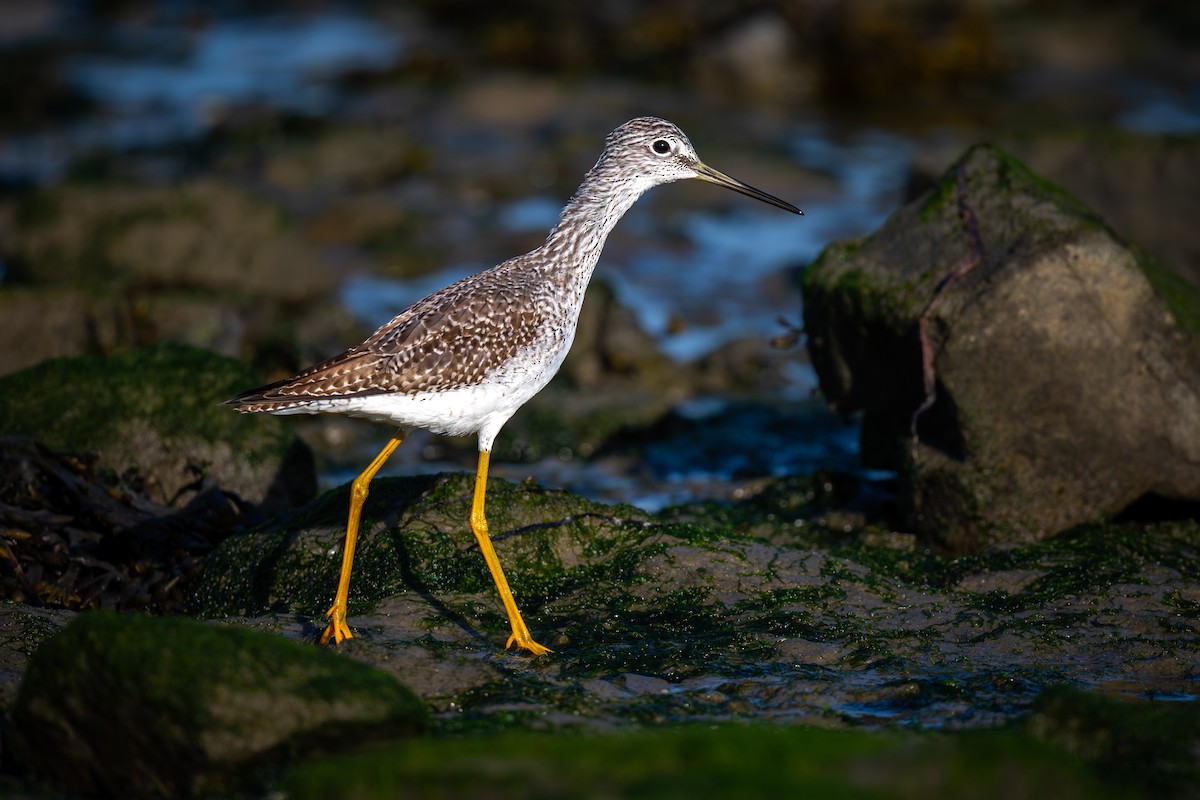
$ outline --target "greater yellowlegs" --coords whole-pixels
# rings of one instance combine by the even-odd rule
[[[402,440],[406,429],[421,428],[448,435],[477,434],[479,455],[470,525],[495,582],[513,631],[506,644],[539,656],[549,650],[534,641],[518,609],[491,542],[484,510],[490,453],[497,434],[508,419],[551,380],[563,362],[573,340],[584,294],[608,234],[637,198],[653,186],[696,177],[801,215],[799,208],[704,165],[685,134],[672,123],[650,116],[625,122],[608,135],[600,158],[584,179],[543,244],[532,251],[457,282],[411,305],[357,346],[286,379],[252,390],[226,402],[241,411],[286,414],[332,412],[390,423],[400,429],[364,471],[353,481],[340,579],[321,644],[353,636],[346,622],[348,593],[359,520],[370,482]]]

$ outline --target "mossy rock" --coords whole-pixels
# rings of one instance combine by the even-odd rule
[[[1200,702],[1194,698],[1177,698],[1175,702],[1156,702],[1148,698],[1122,700],[1061,685],[1046,691],[1039,697],[1023,727],[1041,740],[1050,742],[1094,766],[1103,779],[1111,785],[1139,789],[1144,797],[1193,797],[1200,784],[1200,760],[1196,756],[1200,743]]]
[[[163,345],[104,358],[87,356],[52,360],[0,379],[0,433],[31,437],[55,449],[98,453],[102,467],[139,482],[148,495],[159,504],[178,507],[186,503],[205,479],[216,480],[225,491],[271,514],[305,502],[315,494],[316,482],[313,455],[283,420],[266,416],[246,417],[218,404],[260,382],[254,373],[239,362],[195,347]]]
[[[827,401],[840,413],[863,412],[862,454],[866,465],[899,470],[907,524],[941,547],[964,553],[997,543],[1041,539],[1085,522],[1110,518],[1146,496],[1200,502],[1200,341],[1195,322],[1200,316],[1200,291],[1112,232],[1093,211],[998,148],[982,145],[969,150],[930,191],[894,214],[878,231],[858,242],[832,244],[802,277],[809,352]],[[943,279],[975,255],[965,231],[959,204],[970,209],[983,243],[982,262],[945,292],[928,326],[936,376],[936,403],[920,418],[915,445],[910,436],[910,422],[924,395],[918,320]],[[960,198],[958,174],[961,169],[965,191]]]
[[[400,746],[380,746],[295,767],[283,779],[289,798],[391,797],[401,786],[410,797],[517,798],[604,796],[660,798],[797,796],[872,798],[1085,798],[1190,797],[1200,780],[1194,749],[1200,740],[1200,717],[1195,714],[1195,702],[1165,703],[1118,699],[1057,686],[1041,694],[1031,715],[1012,725],[980,731],[831,730],[819,727],[746,724],[666,726],[651,730],[566,735],[513,731],[466,738],[425,740]]]
[[[351,613],[365,612],[387,596],[413,591],[445,593],[490,591],[493,581],[477,548],[469,523],[474,481],[471,474],[458,473],[410,478],[378,478],[371,484],[359,531],[350,606]],[[287,611],[320,616],[329,606],[337,580],[349,503],[349,485],[334,490],[259,529],[227,539],[206,560],[204,571],[194,588],[195,610],[204,617]],[[569,586],[594,579],[597,570],[617,568],[612,561],[626,562],[649,535],[649,515],[630,507],[602,506],[563,492],[495,479],[488,482],[487,513],[491,535],[510,583],[521,588],[526,607],[537,608],[541,597],[561,593]]]
[[[636,732],[576,735],[515,733],[375,748],[298,767],[285,778],[286,794],[292,798],[389,798],[393,797],[518,798],[604,797],[669,799],[793,797],[848,798],[956,798],[1020,800],[1040,798],[1116,798],[1130,796],[1120,788],[1107,785],[1079,759],[1024,733],[1007,731],[921,736],[894,731],[838,731],[799,726],[725,725],[707,727],[687,726]]]
[[[740,508],[698,507],[660,515],[595,503],[561,492],[495,479],[489,482],[488,513],[498,556],[534,639],[556,652],[533,660],[503,651],[509,625],[469,528],[471,474],[376,479],[366,504],[350,595],[351,638],[338,649],[392,671],[471,732],[557,719],[639,722],[764,714],[796,719],[894,718],[908,725],[976,725],[1018,713],[1049,683],[1134,681],[1158,691],[1177,691],[1188,682],[1195,649],[1197,524],[1097,525],[1047,541],[953,559],[918,547],[913,538],[828,529],[817,520],[830,497],[789,482]],[[341,564],[348,491],[343,487],[255,531],[230,537],[208,558],[193,593],[196,608],[208,616],[242,615],[315,638],[323,628]]]
[[[23,755],[44,779],[72,793],[126,797],[172,796],[221,790],[247,782],[262,766],[368,742],[412,736],[427,727],[425,704],[386,673],[333,654],[256,631],[203,624],[183,618],[155,618],[88,611],[37,650],[21,685],[13,716]]]
[[[1062,129],[1026,131],[1011,139],[1012,150],[1033,169],[1063,185],[1097,211],[1115,230],[1139,243],[1163,263],[1171,265],[1168,280],[1185,280],[1200,288],[1200,232],[1187,214],[1174,212],[1200,204],[1200,186],[1192,177],[1200,171],[1200,134],[1169,135],[1135,132],[1123,129],[1069,127]],[[1158,288],[1168,298],[1174,290]],[[1195,331],[1200,320],[1194,320],[1191,327]]]

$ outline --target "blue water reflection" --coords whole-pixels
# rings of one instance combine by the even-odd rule
[[[20,182],[49,183],[61,178],[75,157],[97,150],[119,151],[187,142],[204,135],[234,109],[251,108],[319,116],[333,113],[345,95],[334,79],[354,71],[383,71],[397,64],[404,52],[400,33],[375,21],[342,10],[307,15],[289,14],[248,17],[214,17],[201,27],[191,27],[181,18],[147,26],[128,24],[90,31],[91,53],[65,59],[61,68],[67,83],[96,102],[96,113],[84,119],[30,135],[0,137],[0,174]]]
[[[223,106],[254,105],[318,115],[333,111],[339,90],[327,80],[352,70],[383,70],[395,64],[402,50],[398,34],[369,20],[341,13],[327,13],[312,17],[276,16],[248,19],[219,19],[196,31],[159,28],[125,35],[136,52],[79,57],[66,62],[68,80],[119,113],[149,116],[181,132],[200,133]]]

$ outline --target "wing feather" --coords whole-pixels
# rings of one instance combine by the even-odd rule
[[[508,262],[497,268],[459,281],[415,303],[376,331],[363,343],[283,380],[247,392],[226,402],[246,411],[282,410],[305,404],[306,400],[391,393],[413,394],[442,391],[481,383],[487,375],[521,350],[535,344],[547,321],[548,305],[538,299],[544,295],[544,286],[524,287],[510,279],[521,272]]]

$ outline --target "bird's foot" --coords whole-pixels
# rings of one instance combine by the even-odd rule
[[[345,604],[335,602],[326,615],[331,621],[318,642],[322,645],[326,645],[332,637],[337,645],[344,639],[354,638],[352,633],[346,622],[347,609]]]
[[[510,636],[506,645],[506,649],[511,649],[515,643],[518,651],[522,650],[526,651],[534,657],[554,652],[534,641],[528,631],[520,634],[514,633]]]

